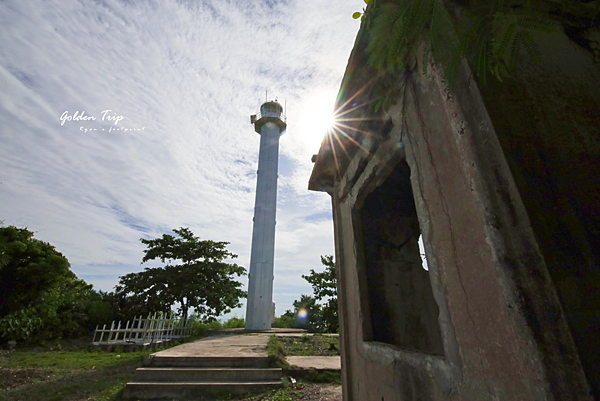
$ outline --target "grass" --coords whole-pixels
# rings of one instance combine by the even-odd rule
[[[4,368],[29,368],[63,370],[90,370],[107,368],[139,362],[143,356],[156,352],[151,350],[133,352],[127,353],[105,352],[99,351],[51,351],[43,352],[17,351],[10,355],[7,362],[0,364]]]
[[[270,361],[271,367],[280,367],[287,370],[297,368],[289,365],[286,360],[286,356],[334,356],[339,355],[339,337],[335,336],[311,335],[304,334],[300,337],[287,337],[271,335],[267,344],[267,351]],[[298,370],[294,373],[290,373],[292,376],[301,377],[303,381],[313,383],[332,383],[341,384],[341,372],[337,371],[315,370]]]
[[[326,336],[318,334],[312,335],[305,334],[300,337],[294,336],[281,336],[271,335],[267,344],[267,352],[270,358],[274,361],[283,363],[283,366],[276,365],[273,367],[283,367],[288,366],[285,360],[286,356],[340,356],[339,345],[339,336]]]
[[[9,355],[6,362],[0,364],[1,371],[9,373],[10,377],[6,381],[2,380],[2,387],[0,391],[0,398],[7,401],[18,400],[46,400],[53,401],[87,399],[110,401],[119,399],[126,383],[132,379],[135,369],[141,365],[143,357],[155,351],[147,350],[125,354],[109,353],[99,351],[95,352],[75,351],[49,351],[43,352],[17,351]],[[13,380],[25,374],[29,380],[17,381]]]
[[[198,335],[201,336],[210,331],[223,329],[244,328],[245,324],[244,318],[239,318],[235,316],[224,322],[218,320],[210,321],[211,322],[195,321],[194,324],[193,331],[194,335]]]
[[[304,334],[300,337],[279,337],[279,342],[280,342],[285,354],[289,356],[340,356],[339,345],[339,336],[327,336],[316,334],[311,336]]]
[[[276,335],[270,335],[267,344],[267,352],[269,360],[269,366],[277,368],[285,368],[289,367],[289,365],[285,358],[287,354],[284,349],[283,345]]]
[[[0,399],[7,401],[38,400],[50,401],[79,400],[113,401],[119,400],[127,382],[132,380],[136,368],[141,367],[143,357],[157,351],[151,349],[126,353],[110,352],[105,352],[98,350],[67,349],[59,351],[46,350],[42,351],[20,350],[0,354]]]
[[[250,398],[250,400],[271,401],[292,401],[297,398],[301,393],[289,386],[276,390],[274,390],[266,394],[257,396],[254,398]]]
[[[311,370],[302,375],[302,379],[306,382],[315,383],[330,383],[341,384],[341,371],[323,371]]]
[[[289,380],[284,379],[282,388],[275,390],[271,390],[265,393],[255,395],[249,394],[242,398],[241,401],[293,401],[301,399],[301,393],[298,391],[291,385]]]
[[[72,347],[65,345],[62,350],[39,349],[35,350],[0,351],[0,400],[7,401],[40,400],[49,401],[81,400],[92,401],[114,401],[119,400],[127,382],[132,380],[135,370],[142,365],[143,357],[157,351],[154,350],[136,351],[128,353],[120,352],[105,352],[87,347]],[[307,347],[313,350],[311,355],[320,355],[323,349],[330,347],[329,343],[335,343],[335,337],[313,335],[294,338],[302,347],[286,347],[287,337],[270,336],[267,349],[274,366],[288,369],[289,365],[285,359],[285,355],[307,355]],[[285,401],[300,399],[297,390],[288,386],[248,400]],[[331,372],[312,372],[303,380],[314,382],[339,383],[339,379],[331,377]],[[170,346],[179,345],[171,342]],[[198,338],[193,336],[190,341]],[[84,338],[83,343],[89,344]]]

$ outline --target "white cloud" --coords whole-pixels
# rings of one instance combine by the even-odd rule
[[[299,277],[311,268],[320,269],[320,255],[333,253],[333,232],[329,196],[306,191],[312,164],[309,157],[318,150],[318,141],[306,122],[316,102],[333,104],[359,25],[350,15],[361,6],[342,1],[225,1],[183,2],[172,0],[143,2],[107,1],[12,1],[0,2],[0,148],[0,218],[7,224],[26,226],[37,232],[36,237],[48,241],[69,258],[74,272],[101,290],[110,290],[120,275],[139,270],[143,246],[137,239],[156,237],[178,226],[188,226],[201,238],[232,242],[229,249],[240,256],[237,262],[248,267],[259,138],[248,120],[264,99],[265,88],[287,106],[288,128],[281,140],[275,271],[275,303],[292,307],[287,294],[309,293],[311,287]],[[77,112],[96,117],[96,121],[67,121],[61,126],[60,117],[66,110],[71,117]],[[101,121],[104,109],[108,116],[124,116],[121,122]]]

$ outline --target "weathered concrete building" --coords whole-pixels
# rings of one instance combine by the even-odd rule
[[[589,53],[558,33],[539,45],[544,61],[535,64],[525,56],[505,82],[478,83],[467,61],[463,62],[454,90],[448,93],[438,68],[432,68],[423,76],[421,54],[412,69],[397,77],[397,104],[386,112],[372,113],[367,106],[372,99],[373,70],[365,64],[365,31],[360,30],[338,95],[337,112],[343,122],[342,131],[327,135],[316,158],[308,189],[327,192],[332,196],[341,327],[344,399],[348,401],[438,400],[600,400],[600,69]],[[422,235],[429,270],[423,269],[417,239]]]

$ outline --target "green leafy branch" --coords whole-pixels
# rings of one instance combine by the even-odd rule
[[[454,85],[463,59],[470,54],[474,55],[476,70],[484,84],[490,74],[501,80],[510,75],[509,71],[513,69],[522,49],[535,61],[541,61],[541,55],[535,38],[536,34],[549,34],[558,30],[559,24],[549,17],[549,8],[542,0],[487,0],[471,1],[472,7],[465,11],[467,18],[464,22],[455,22],[446,8],[443,0],[395,0],[380,4],[375,0],[369,0],[367,9],[362,13],[354,13],[355,18],[362,17],[363,21],[368,18],[366,26],[369,36],[369,42],[366,48],[369,66],[393,75],[414,65],[417,51],[423,46],[424,52],[423,74],[427,73],[429,56],[432,55],[435,65],[443,67],[444,78],[450,90]],[[387,102],[383,108],[387,110],[391,102]],[[384,103],[376,100],[375,106],[380,105]]]
[[[363,12],[359,11],[353,13],[352,16],[355,19],[361,18],[361,21],[366,21],[366,7],[364,7],[362,11]],[[365,4],[368,6],[371,0],[364,0]]]

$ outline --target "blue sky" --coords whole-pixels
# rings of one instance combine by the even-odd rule
[[[144,248],[138,238],[155,238],[178,227],[189,227],[200,238],[232,242],[227,249],[239,255],[235,262],[249,268],[259,138],[249,120],[265,99],[265,89],[287,107],[288,129],[281,139],[280,149],[274,295],[278,316],[304,293],[311,293],[311,286],[300,277],[311,269],[321,270],[320,255],[334,254],[333,227],[329,195],[307,191],[312,155],[318,151],[360,23],[350,16],[365,5],[362,1],[324,0],[294,1],[132,1],[10,0],[0,2],[0,219],[7,225],[25,226],[37,233],[35,237],[51,243],[70,260],[73,272],[100,290],[112,290],[119,276],[158,264],[140,265]],[[74,116],[76,112],[96,120],[61,122],[61,116]],[[244,308],[231,313],[242,317]]]

